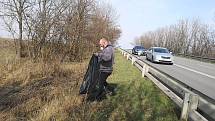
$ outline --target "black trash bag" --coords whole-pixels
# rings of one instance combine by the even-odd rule
[[[99,77],[99,68],[98,57],[93,54],[89,63],[88,68],[84,76],[84,78],[82,84],[81,84],[79,93],[82,94],[87,94],[95,92],[98,87]]]

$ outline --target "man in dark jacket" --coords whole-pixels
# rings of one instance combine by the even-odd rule
[[[96,54],[98,57],[98,61],[100,65],[100,70],[99,68],[100,73],[99,78],[99,91],[97,97],[99,97],[103,91],[108,92],[110,92],[107,87],[108,85],[107,81],[106,80],[111,74],[113,70],[114,58],[114,49],[112,45],[110,43],[106,38],[102,38],[99,42],[100,48],[101,48],[101,52],[100,52]]]

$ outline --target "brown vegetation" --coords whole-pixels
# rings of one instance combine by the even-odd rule
[[[81,120],[80,117],[85,118],[81,115],[70,115],[79,111],[72,108],[82,107],[83,108],[87,106],[81,106],[84,104],[83,99],[79,94],[79,90],[80,84],[83,80],[83,76],[85,72],[87,64],[87,60],[81,63],[73,62],[64,63],[60,63],[57,61],[52,61],[52,63],[42,62],[44,61],[35,62],[28,58],[16,59],[16,56],[12,42],[5,39],[0,40],[2,49],[0,51],[0,59],[1,57],[0,66],[0,121],[23,120],[35,120],[39,121],[58,120]],[[7,61],[4,60],[7,58]]]
[[[26,61],[12,66],[10,71],[1,76],[0,80],[0,120],[8,121],[13,120],[39,120],[37,121],[46,120],[65,120],[65,118],[74,118],[69,116],[71,112],[71,108],[82,104],[82,98],[78,94],[78,90],[86,67],[86,63],[82,63],[64,64],[60,66],[57,64],[37,63],[33,63],[30,61]]]
[[[39,0],[35,1],[27,0],[3,0],[0,4],[4,9],[1,13],[6,25],[8,30],[14,38],[17,56],[20,57],[29,57],[34,60],[42,59],[43,61],[52,60],[58,60],[62,62],[66,60],[73,61],[82,61],[86,55],[88,55],[97,49],[94,48],[97,44],[98,38],[105,37],[109,39],[113,44],[119,37],[121,32],[119,27],[116,22],[117,17],[116,14],[111,6],[94,0]]]
[[[0,40],[0,109],[0,120],[8,121],[15,120],[35,120],[39,121],[54,120],[78,120],[82,121],[87,119],[91,112],[86,112],[86,109],[92,104],[84,104],[87,102],[83,102],[83,98],[78,95],[79,88],[85,71],[89,56],[98,49],[97,45],[100,38],[105,37],[109,39],[114,44],[120,35],[121,31],[116,22],[117,15],[110,6],[104,3],[99,3],[95,0],[10,0],[2,0],[0,4],[3,9],[0,13],[4,20],[8,30],[13,38],[13,40]]]

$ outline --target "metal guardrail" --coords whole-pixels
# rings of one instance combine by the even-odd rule
[[[129,52],[120,48],[119,49],[123,55],[128,59],[126,60],[131,60],[131,63],[137,67],[142,73],[143,78],[145,76],[149,78],[151,80],[168,96],[182,109],[181,114],[181,120],[185,120],[189,119],[195,121],[215,121],[215,104],[201,96],[190,90],[185,86],[179,83],[169,76],[165,74],[159,70],[153,67],[141,60],[136,57]]]
[[[215,63],[215,58],[211,58],[199,56],[197,56],[186,54],[185,55],[180,53],[175,55],[180,56],[187,57],[191,58],[203,61],[207,61]]]

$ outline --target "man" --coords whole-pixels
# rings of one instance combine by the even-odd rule
[[[111,92],[107,89],[108,84],[106,80],[111,74],[113,70],[114,56],[114,49],[112,45],[110,43],[106,38],[102,38],[99,42],[100,48],[101,48],[101,52],[95,54],[97,57],[98,55],[98,61],[100,65],[100,70],[99,68],[100,73],[99,78],[99,91],[96,97],[99,98],[100,98],[101,95],[104,90],[107,93]]]

